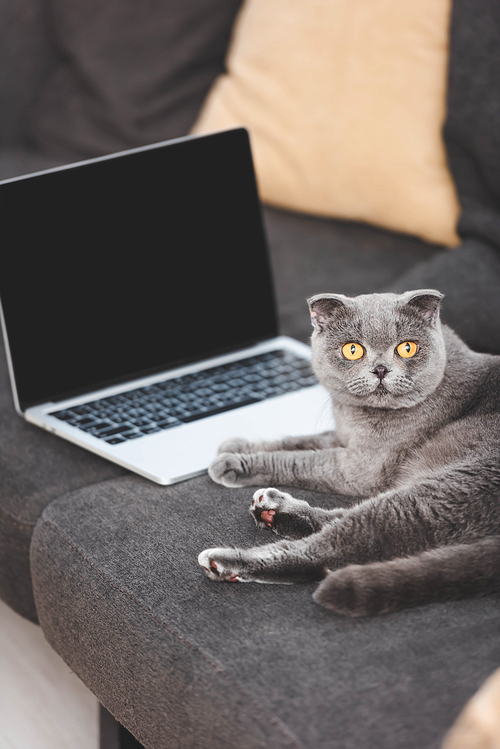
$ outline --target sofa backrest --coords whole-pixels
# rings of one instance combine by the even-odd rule
[[[214,79],[222,72],[232,25],[240,4],[237,0],[110,0],[44,0],[58,64],[44,82],[30,112],[29,124],[35,141],[42,151],[72,158],[90,157],[186,135],[192,125]]]
[[[55,64],[55,59],[48,36],[43,0],[0,0],[0,145],[4,147],[18,144],[22,138],[26,112],[37,94],[43,81]]]

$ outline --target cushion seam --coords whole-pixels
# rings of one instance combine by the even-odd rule
[[[259,711],[260,715],[264,714],[270,724],[274,725],[285,738],[292,741],[297,749],[304,749],[303,745],[291,730],[278,718],[269,714],[264,708],[255,701],[252,695],[248,693],[245,689],[230,677],[223,665],[210,655],[173,629],[172,629],[133,595],[124,589],[94,564],[80,549],[76,544],[72,541],[55,525],[45,518],[41,518],[41,523],[44,524],[77,553],[89,567],[118,592],[138,606],[141,610],[152,618],[154,622],[187,647],[201,657],[217,672],[224,675],[230,685],[234,688]]]

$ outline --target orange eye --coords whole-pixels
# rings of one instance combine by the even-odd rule
[[[363,357],[364,353],[364,348],[359,344],[354,342],[350,342],[345,344],[342,348],[342,353],[345,358],[352,361],[357,360]]]
[[[400,357],[405,358],[412,358],[416,354],[418,347],[416,343],[410,341],[406,341],[398,345],[396,350]]]

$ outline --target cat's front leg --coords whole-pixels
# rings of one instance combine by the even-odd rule
[[[305,543],[306,539],[300,539],[296,541],[282,541],[272,544],[247,549],[219,548],[207,549],[201,552],[198,558],[198,562],[204,569],[208,577],[214,581],[239,582],[284,583],[315,581],[323,579],[327,573],[327,569],[321,559],[321,553],[316,556]]]
[[[288,538],[302,538],[318,531],[326,524],[343,515],[343,510],[339,509],[329,510],[313,507],[308,502],[294,498],[289,494],[272,488],[258,490],[254,493],[250,511],[258,527],[271,529],[275,534]]]
[[[290,486],[357,497],[374,495],[385,488],[387,466],[381,456],[366,451],[360,456],[355,450],[339,447],[328,449],[246,453],[221,453],[213,462],[209,468],[209,475],[215,482],[231,488],[264,485]]]
[[[205,550],[198,555],[198,563],[204,568],[207,575],[211,580],[234,582],[243,581],[241,575],[243,571],[239,550],[230,548],[215,548]]]
[[[335,448],[331,450],[287,451],[244,453],[222,453],[213,461],[208,470],[210,476],[215,482],[231,488],[250,486],[269,485],[293,486],[323,491],[332,491],[343,494],[359,495],[356,484],[347,486],[340,469],[337,451],[343,448]]]
[[[275,452],[235,453],[222,453],[213,461],[208,470],[209,475],[215,482],[231,488],[251,486],[266,484],[291,485],[318,488],[318,483],[308,468],[309,462],[303,456],[316,454],[312,451],[300,452],[275,451]],[[294,470],[299,464],[305,466],[301,471]],[[314,484],[310,487],[311,479]]]
[[[218,449],[218,454],[227,453],[243,453],[241,454],[260,452],[290,451],[297,450],[314,450],[325,449],[338,446],[339,442],[337,435],[335,431],[329,431],[318,434],[287,437],[279,440],[269,441],[249,441],[244,438],[235,437],[222,442]]]

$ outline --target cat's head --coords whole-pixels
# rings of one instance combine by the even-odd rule
[[[439,316],[440,303],[443,295],[432,288],[396,294],[373,294],[350,297],[338,294],[318,294],[308,300],[313,327],[312,344],[314,370],[319,380],[337,400],[353,405],[394,409],[411,407],[422,401],[436,389],[442,379],[446,362],[446,351]]]

